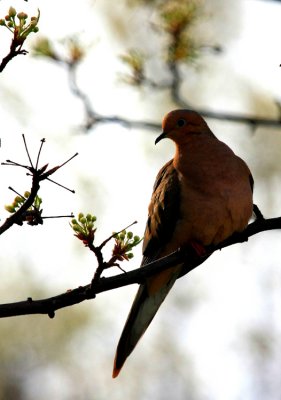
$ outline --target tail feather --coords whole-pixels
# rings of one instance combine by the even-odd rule
[[[140,286],[134,301],[120,338],[117,348],[114,363],[113,374],[113,378],[117,377],[128,356],[129,356],[144,333],[150,324],[160,306],[172,287],[180,273],[181,269],[175,268],[170,276],[167,282],[156,291],[152,292],[148,289],[147,283]],[[149,279],[157,279],[157,276]]]

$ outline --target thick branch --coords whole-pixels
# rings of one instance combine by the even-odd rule
[[[94,298],[99,293],[129,285],[136,283],[141,283],[144,279],[179,263],[184,263],[184,268],[182,276],[188,273],[206,260],[213,252],[237,243],[241,243],[248,240],[248,238],[260,232],[276,229],[281,229],[281,217],[268,219],[259,218],[249,225],[242,233],[236,234],[217,246],[211,246],[207,248],[206,255],[199,258],[192,247],[181,249],[173,253],[168,256],[153,262],[143,267],[129,272],[106,278],[102,278],[97,282],[91,285],[84,286],[50,298],[35,301],[30,298],[25,301],[0,305],[0,318],[22,315],[35,314],[46,314],[53,318],[56,310],[76,304],[86,300]]]

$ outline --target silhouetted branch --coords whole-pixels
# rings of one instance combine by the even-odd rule
[[[22,43],[19,47],[19,45],[15,39],[16,38],[14,38],[11,43],[10,50],[8,54],[2,60],[0,66],[0,73],[3,72],[3,71],[9,62],[15,57],[19,55],[25,55],[29,52],[21,48],[22,47]]]
[[[34,300],[30,297],[25,301],[0,305],[0,318],[22,315],[37,314],[46,314],[53,319],[56,310],[77,304],[83,301],[95,298],[97,294],[129,285],[134,284],[140,284],[144,279],[179,263],[184,263],[184,269],[181,276],[186,274],[201,264],[214,252],[234,244],[247,241],[249,237],[261,232],[276,229],[281,229],[281,217],[269,219],[265,219],[261,217],[252,222],[248,226],[242,233],[236,234],[217,246],[211,246],[206,249],[206,255],[199,258],[192,247],[183,248],[161,259],[155,261],[143,267],[131,271],[106,278],[101,278],[97,281],[88,285],[78,288],[56,296],[40,300]]]
[[[29,221],[33,214],[33,218],[37,218],[39,221],[38,223],[42,223],[41,210],[35,208],[34,203],[37,195],[40,188],[40,182],[44,180],[48,180],[65,189],[74,193],[74,191],[50,179],[50,176],[79,154],[77,153],[68,159],[68,160],[61,164],[52,168],[48,169],[48,163],[40,168],[38,166],[40,156],[43,144],[46,139],[42,139],[38,154],[37,155],[36,164],[35,168],[31,159],[24,135],[22,135],[26,152],[27,154],[30,165],[23,165],[16,162],[10,160],[6,160],[6,162],[2,162],[1,165],[20,167],[25,169],[29,172],[26,174],[32,176],[32,183],[31,187],[30,192],[26,199],[23,203],[15,212],[14,208],[12,211],[12,215],[6,219],[0,227],[0,235],[2,234],[10,228],[15,224],[22,225],[24,221]],[[36,225],[37,223],[32,223],[31,221],[30,225]],[[25,199],[24,197],[20,195],[21,198]],[[30,210],[33,206],[33,208],[30,212]],[[68,216],[71,217],[72,215]]]

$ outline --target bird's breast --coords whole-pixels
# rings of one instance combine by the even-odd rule
[[[246,165],[240,160],[230,166],[225,165],[217,169],[206,164],[196,168],[196,173],[192,172],[192,174],[187,173],[183,174],[179,172],[180,192],[181,201],[180,216],[175,228],[174,239],[187,242],[191,240],[196,240],[204,245],[217,244],[224,240],[235,232],[242,231],[247,225],[252,213],[252,192],[249,179],[249,173]],[[186,243],[179,243],[180,246]]]

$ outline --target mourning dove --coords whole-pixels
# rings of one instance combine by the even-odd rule
[[[203,254],[205,246],[218,244],[236,232],[244,231],[253,212],[253,180],[250,170],[244,161],[240,158],[224,143],[217,139],[204,120],[198,113],[188,110],[175,110],[165,116],[162,123],[163,133],[156,139],[155,144],[164,138],[170,138],[175,144],[175,157],[164,165],[157,175],[149,208],[149,213],[144,236],[142,266],[171,253],[181,247],[192,244],[198,255]],[[145,283],[140,285],[119,341],[114,362],[113,377],[118,375],[126,359],[130,354],[154,317],[157,311],[181,272],[184,264],[180,264],[146,279]]]

